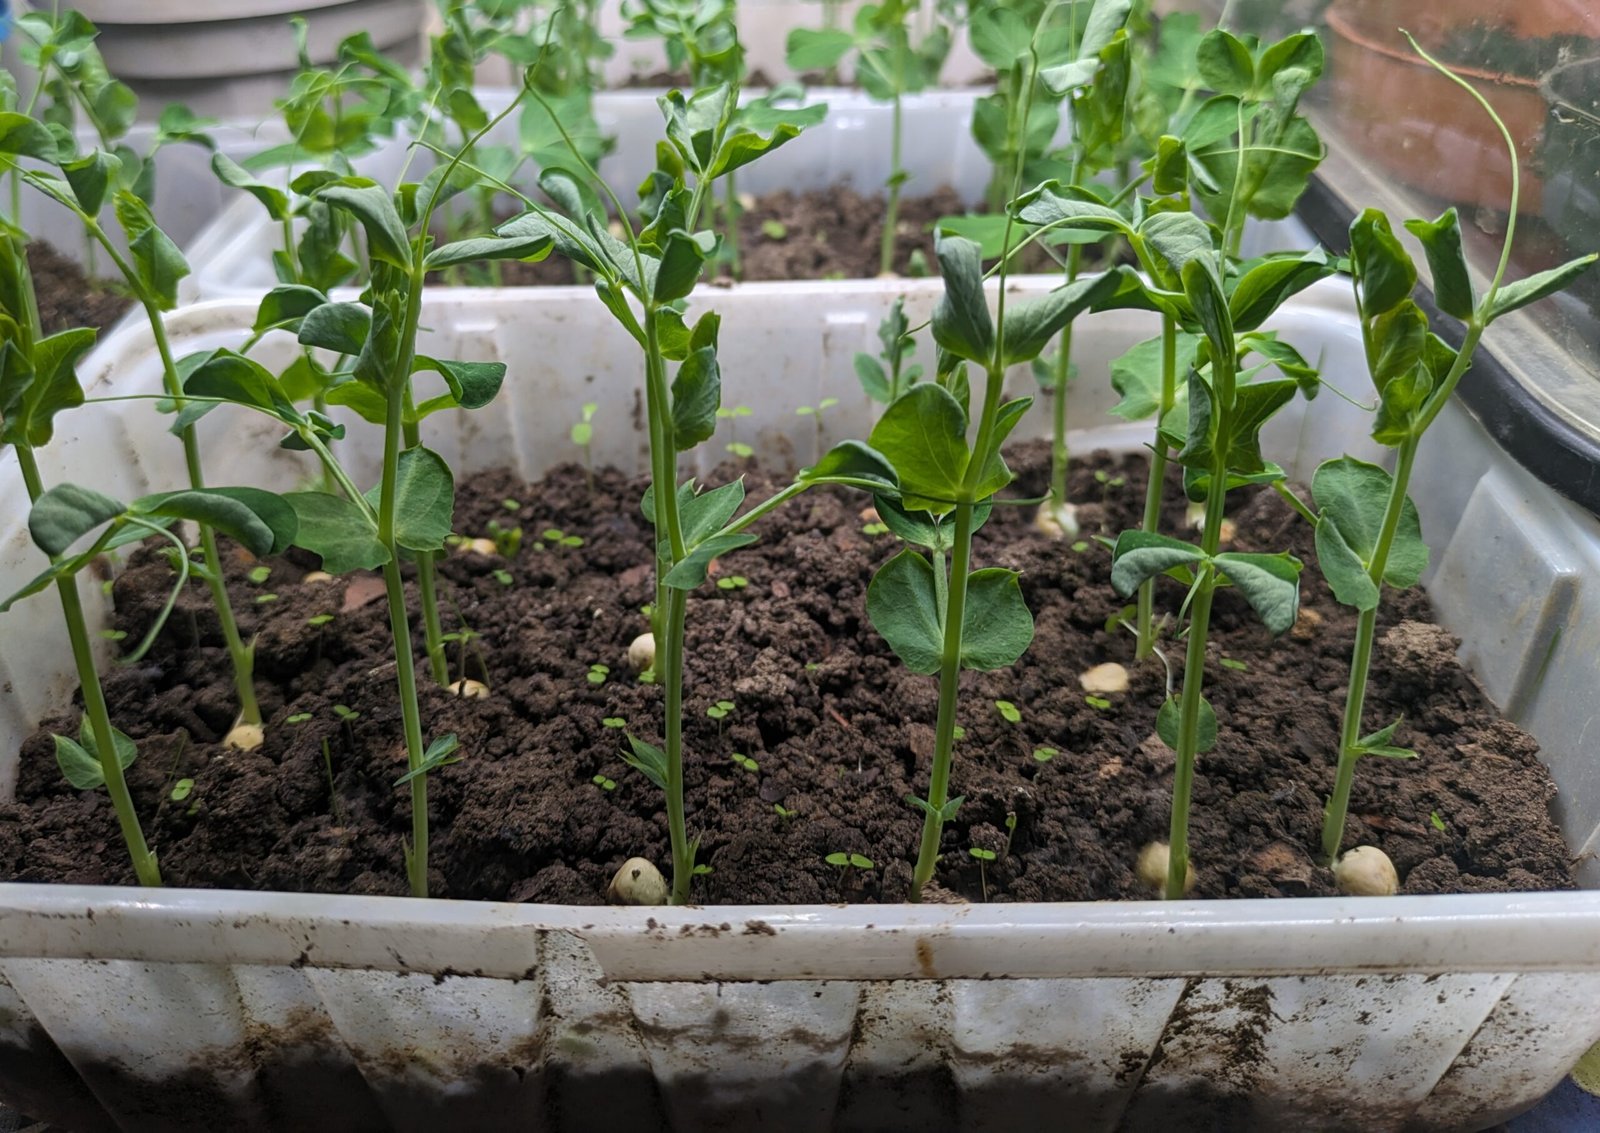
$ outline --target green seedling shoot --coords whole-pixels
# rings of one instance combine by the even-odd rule
[[[1412,218],[1403,225],[1422,245],[1431,272],[1435,303],[1443,314],[1464,322],[1462,345],[1454,349],[1428,328],[1427,318],[1411,297],[1418,270],[1382,212],[1368,208],[1352,222],[1350,266],[1369,374],[1379,398],[1371,436],[1396,452],[1393,472],[1347,456],[1320,465],[1312,482],[1319,562],[1337,600],[1359,611],[1339,747],[1335,786],[1326,808],[1320,848],[1324,864],[1334,865],[1341,849],[1355,769],[1363,757],[1415,758],[1415,753],[1393,743],[1399,721],[1363,735],[1363,712],[1382,588],[1416,586],[1429,560],[1417,511],[1406,493],[1422,439],[1456,389],[1488,327],[1499,318],[1561,290],[1596,263],[1592,254],[1511,283],[1505,278],[1516,230],[1520,180],[1515,144],[1503,122],[1478,91],[1411,41],[1411,47],[1428,63],[1471,95],[1491,118],[1505,141],[1512,169],[1511,203],[1497,267],[1484,293],[1476,297],[1463,252],[1461,226],[1454,207],[1432,221]]]
[[[746,771],[753,773],[759,772],[759,763],[754,759],[744,754],[735,752],[731,756],[731,760],[737,765]]]
[[[326,302],[310,307],[294,322],[299,343],[354,360],[349,371],[338,374],[328,401],[346,406],[384,431],[381,480],[372,493],[361,492],[328,446],[344,430],[315,409],[300,411],[286,390],[284,379],[243,354],[221,349],[192,360],[185,393],[237,403],[275,418],[289,430],[284,446],[313,453],[341,492],[299,492],[287,496],[299,520],[298,544],[322,557],[324,570],[335,575],[362,569],[383,569],[408,769],[396,784],[410,789],[413,833],[404,847],[411,892],[424,897],[428,890],[427,774],[461,758],[453,736],[424,743],[401,562],[408,557],[417,563],[430,665],[439,684],[450,679],[431,566],[453,528],[454,480],[445,460],[419,443],[419,424],[429,414],[447,409],[484,407],[499,393],[505,365],[433,358],[416,350],[426,276],[456,264],[495,258],[536,260],[549,254],[553,241],[547,236],[510,240],[472,238],[435,247],[430,234],[434,212],[448,192],[479,175],[457,154],[438,164],[420,184],[403,184],[395,194],[368,180],[327,171],[302,174],[293,190],[351,216],[365,236],[371,282],[360,302]],[[413,375],[425,371],[442,377],[445,391],[419,404],[413,393]],[[479,132],[486,132],[518,106],[515,100]]]
[[[797,27],[788,33],[786,56],[789,67],[799,72],[823,70],[834,74],[844,57],[853,53],[855,79],[872,98],[891,103],[893,114],[887,196],[880,249],[879,274],[892,273],[901,193],[910,176],[902,165],[903,97],[936,84],[951,44],[949,30],[940,22],[918,42],[913,41],[912,17],[919,6],[917,0],[885,0],[881,3],[864,5],[857,11],[851,31],[830,27],[818,30]]]
[[[577,172],[546,169],[540,184],[551,205],[523,197],[527,212],[500,226],[496,238],[507,248],[548,245],[592,275],[600,300],[642,352],[652,483],[640,507],[655,531],[656,595],[651,614],[655,646],[653,674],[664,693],[664,745],[660,747],[630,733],[624,759],[664,791],[672,859],[671,901],[686,904],[695,870],[695,845],[688,835],[683,794],[684,627],[688,593],[704,583],[712,560],[755,541],[745,528],[816,483],[841,483],[870,488],[893,488],[893,470],[864,444],[844,441],[771,498],[734,518],[745,497],[742,480],[701,492],[692,480],[678,483],[679,455],[712,439],[723,392],[717,357],[720,317],[708,311],[690,326],[681,310],[720,244],[717,234],[698,227],[713,186],[727,174],[790,140],[822,117],[822,107],[783,112],[766,103],[758,115],[739,107],[736,87],[723,82],[687,96],[675,90],[660,99],[668,136],[658,148],[658,168],[643,187],[637,223],[580,152],[570,154]],[[652,3],[636,9],[648,22],[670,5]]]
[[[795,412],[797,416],[810,417],[814,423],[816,432],[814,458],[820,458],[825,449],[824,440],[824,415],[826,411],[837,406],[840,400],[833,397],[824,397],[815,405],[803,405],[796,408]]]
[[[883,348],[878,358],[860,351],[854,355],[854,369],[862,388],[871,399],[886,406],[894,402],[922,377],[923,367],[908,360],[916,348],[904,310],[904,299],[897,297],[876,331]]]
[[[977,846],[969,847],[969,855],[978,862],[980,874],[980,882],[983,902],[987,903],[988,898],[986,871],[987,865],[996,861],[997,856],[994,851]]]
[[[592,452],[593,432],[593,420],[599,408],[597,403],[589,402],[581,406],[581,419],[572,425],[570,431],[570,440],[582,451],[586,485],[589,495],[594,496],[593,456]]]
[[[997,711],[1004,720],[1011,724],[1017,724],[1021,722],[1022,714],[1014,703],[1004,700],[996,700],[994,703]]]
[[[610,672],[609,666],[599,663],[595,663],[590,665],[585,677],[589,683],[595,685],[603,685],[606,681]]]

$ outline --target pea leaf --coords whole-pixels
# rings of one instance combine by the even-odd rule
[[[745,533],[712,536],[701,542],[691,550],[662,577],[663,584],[674,589],[692,590],[704,582],[711,561],[741,547],[747,546],[757,541],[757,536]]]
[[[1290,297],[1332,273],[1334,269],[1324,252],[1319,248],[1300,256],[1268,259],[1247,271],[1238,281],[1228,299],[1235,332],[1251,331],[1258,327]]]
[[[1238,39],[1223,29],[1217,28],[1206,35],[1199,44],[1195,59],[1199,77],[1215,93],[1225,95],[1243,95],[1249,93],[1254,85],[1255,72],[1250,50]]]
[[[298,335],[300,345],[324,348],[342,355],[355,356],[360,354],[370,333],[372,316],[368,308],[358,302],[325,303],[306,313],[302,320]]]
[[[1162,387],[1162,342],[1159,336],[1135,345],[1111,363],[1110,371],[1112,387],[1122,398],[1109,412],[1126,420],[1143,420],[1156,414],[1160,407]],[[1180,331],[1175,339],[1175,358],[1178,380],[1175,386],[1175,406],[1186,400],[1186,385],[1181,379],[1187,372],[1200,336]]]
[[[742,480],[736,480],[717,488],[680,498],[679,515],[683,538],[689,547],[694,547],[726,525],[745,498],[745,488]]]
[[[1370,319],[1389,310],[1408,298],[1417,281],[1415,265],[1395,235],[1387,217],[1380,210],[1369,208],[1356,217],[1349,228],[1352,270],[1361,288],[1363,317]]]
[[[49,443],[53,435],[53,423],[56,413],[81,405],[84,397],[75,369],[76,363],[95,345],[96,333],[92,329],[81,328],[63,332],[35,342],[31,366],[13,341],[6,341],[0,348],[0,444],[39,447]]]
[[[1422,244],[1430,268],[1435,301],[1442,312],[1464,320],[1471,316],[1475,307],[1473,291],[1463,251],[1457,209],[1450,207],[1434,221],[1408,219],[1403,224]]]
[[[376,569],[389,561],[389,553],[377,536],[376,527],[365,510],[346,498],[318,492],[287,493],[284,498],[293,508],[298,520],[296,544],[321,557],[323,569],[336,575],[362,569]]]
[[[961,237],[940,237],[936,242],[936,251],[944,282],[944,291],[932,315],[933,334],[937,344],[958,357],[987,365],[993,353],[994,330],[983,289],[981,254],[978,244]]]
[[[680,364],[672,386],[672,423],[675,444],[681,453],[698,445],[714,436],[721,394],[720,371],[715,347],[704,346],[695,350]]]
[[[1486,321],[1491,322],[1515,310],[1565,289],[1571,282],[1590,268],[1600,256],[1595,253],[1570,261],[1556,268],[1543,271],[1505,285],[1496,294]]]
[[[453,475],[448,465],[439,455],[424,447],[419,446],[400,452],[395,487],[395,542],[412,551],[435,551],[443,548],[445,538],[452,532],[454,493]],[[376,496],[382,485],[368,493],[369,499],[377,507]]]
[[[259,180],[221,151],[212,154],[212,168],[221,183],[248,193],[263,205],[272,220],[282,222],[291,215],[289,197],[282,189]]]
[[[1034,360],[1057,333],[1080,314],[1118,291],[1121,285],[1120,271],[1113,271],[1076,280],[1038,299],[1008,305],[1003,329],[1002,362],[1008,365]]]
[[[1407,299],[1369,321],[1368,342],[1373,351],[1370,361],[1371,373],[1375,387],[1380,394],[1393,378],[1411,373],[1422,359],[1427,333],[1427,318],[1412,300]]]
[[[870,435],[869,445],[892,464],[899,482],[902,500],[907,510],[925,510],[941,516],[953,508],[970,457],[966,439],[967,415],[953,395],[935,382],[918,383],[888,407]]]
[[[362,225],[367,237],[368,253],[371,258],[405,270],[411,268],[411,250],[405,227],[389,193],[379,185],[361,178],[349,178],[322,186],[315,191],[318,198],[351,214]]]
[[[298,330],[303,319],[313,311],[328,303],[327,297],[320,289],[300,284],[284,284],[273,288],[261,299],[252,328],[253,332],[259,334],[271,329]]]
[[[1018,572],[995,567],[982,569],[969,574],[966,605],[962,622],[961,664],[965,668],[983,671],[990,671],[1011,665],[1026,651],[1032,640],[1034,629],[1033,619],[1021,592]]]
[[[102,209],[107,193],[117,181],[121,163],[113,154],[97,150],[76,160],[62,163],[60,167],[84,213],[89,216],[98,216]]]
[[[1133,594],[1145,580],[1161,575],[1175,567],[1192,567],[1206,558],[1200,549],[1171,537],[1131,529],[1120,534],[1113,549],[1112,586],[1119,597],[1127,597]]]
[[[797,480],[810,484],[832,483],[878,492],[893,492],[898,490],[898,478],[895,469],[885,456],[864,443],[856,440],[846,440],[834,446],[814,465],[797,473]]]
[[[184,391],[199,397],[218,398],[267,413],[291,425],[303,420],[283,391],[277,378],[255,360],[230,350],[220,349],[205,354],[184,380]]]
[[[434,249],[424,259],[425,270],[434,271],[461,264],[497,260],[513,260],[527,262],[537,262],[546,258],[555,245],[554,237],[547,231],[497,237],[476,237],[450,243]]]
[[[1287,631],[1295,622],[1298,609],[1298,580],[1302,565],[1301,561],[1286,553],[1272,554],[1225,552],[1216,556],[1213,561],[1245,598],[1260,617],[1270,632],[1276,635]]]
[[[840,29],[793,28],[788,33],[786,40],[786,65],[797,73],[829,70],[836,66],[855,43],[851,33]]]
[[[1012,210],[1018,221],[1034,227],[1048,226],[1054,230],[1077,231],[1095,235],[1118,233],[1131,235],[1134,229],[1127,219],[1115,209],[1108,206],[1087,189],[1052,180],[1026,192],[1013,203]]]
[[[8,156],[24,156],[53,164],[60,158],[60,147],[56,135],[42,123],[22,113],[8,110],[0,114],[0,154]]]
[[[209,526],[230,536],[258,557],[281,553],[293,544],[299,526],[293,507],[277,494],[250,487],[219,487],[160,493],[136,499],[128,510],[131,515],[186,519]]]
[[[1380,592],[1369,576],[1393,484],[1390,474],[1380,467],[1348,456],[1324,462],[1313,476],[1312,493],[1319,510],[1316,540],[1319,564],[1338,601],[1364,611],[1377,607]],[[1404,502],[1383,575],[1384,583],[1402,589],[1415,586],[1426,568],[1430,551],[1422,539],[1419,516],[1409,497]]]
[[[1420,364],[1389,380],[1382,389],[1378,411],[1375,415],[1372,436],[1378,443],[1393,447],[1398,446],[1414,436],[1420,423],[1420,418],[1434,387],[1434,380],[1426,364]]]
[[[128,282],[155,301],[160,310],[171,310],[176,306],[178,282],[189,274],[189,266],[175,243],[158,227],[147,205],[128,190],[119,190],[113,196],[113,208],[119,224],[127,237],[135,279]]]
[[[1178,750],[1181,713],[1179,701],[1169,697],[1158,711],[1156,723],[1157,734],[1171,750]],[[1200,755],[1210,751],[1215,747],[1218,736],[1218,725],[1214,710],[1205,697],[1200,697],[1196,727],[1197,740],[1195,749]]]
[[[939,601],[933,567],[927,558],[915,550],[905,549],[878,570],[868,586],[866,605],[869,619],[896,655],[913,673],[932,674],[940,668],[943,647],[942,610]]]
[[[29,512],[29,530],[35,544],[49,556],[54,557],[63,553],[78,539],[122,514],[126,507],[119,501],[92,490],[68,483],[55,486],[42,493]]]
[[[63,775],[74,788],[81,790],[92,790],[104,785],[105,779],[98,744],[88,718],[84,716],[80,721],[79,737],[76,742],[66,737],[53,734],[56,758]],[[112,745],[119,764],[124,771],[136,761],[138,753],[136,743],[124,732],[112,726]]]
[[[626,737],[631,748],[622,752],[622,759],[636,770],[643,774],[660,789],[665,790],[668,764],[666,754],[658,747],[627,733]]]
[[[1388,726],[1360,738],[1353,747],[1362,756],[1374,756],[1404,760],[1418,758],[1416,751],[1394,745],[1392,741],[1395,732],[1402,721],[1396,720]]]
[[[431,371],[442,375],[450,392],[449,398],[434,398],[418,407],[419,418],[440,408],[455,407],[471,410],[483,408],[495,399],[502,385],[507,369],[503,362],[467,362],[439,359],[419,354],[414,357],[413,373]]]

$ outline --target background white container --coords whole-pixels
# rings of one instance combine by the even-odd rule
[[[868,196],[881,193],[888,169],[892,120],[891,107],[854,90],[815,88],[807,91],[807,104],[826,103],[830,110],[824,121],[738,173],[738,191],[758,195],[783,189],[799,192],[845,186]],[[949,187],[971,206],[982,201],[992,167],[969,133],[973,103],[980,92],[940,91],[910,96],[903,101],[903,166],[911,175],[903,192],[910,198]],[[281,227],[270,221],[261,205],[241,192],[191,248],[195,273],[186,283],[185,301],[260,294],[275,284],[270,253],[281,241]],[[602,161],[598,170],[627,206],[637,202],[636,188],[654,168],[655,143],[664,137],[663,115],[656,100],[661,90],[597,94],[593,111],[602,133],[616,138],[615,150]],[[411,151],[406,139],[387,143],[357,164],[363,174],[392,186]],[[504,88],[476,92],[485,109],[492,115],[506,108],[514,93]],[[512,115],[487,137],[491,144],[517,146],[517,114]],[[432,156],[424,150],[413,157],[408,177],[421,178]],[[534,192],[537,170],[525,167],[515,183],[523,192]]]
[[[266,113],[286,89],[298,66],[296,43],[288,19],[303,14],[308,22],[308,51],[315,64],[332,62],[341,39],[360,31],[369,31],[376,47],[403,64],[418,63],[422,54],[422,32],[430,7],[427,0],[77,0],[72,4],[100,28],[98,44],[110,72],[155,107],[181,101],[197,113],[216,116]],[[48,8],[41,0],[31,0],[32,6]]]
[[[1075,1129],[1466,1130],[1486,1127],[1541,1098],[1600,1035],[1600,895],[1593,892],[1353,900],[621,910],[198,891],[147,891],[0,885],[0,1095],[93,1129],[231,1128],[416,1129],[459,1128],[1016,1129],[1056,1112]],[[1600,826],[1600,776],[1585,746],[1600,607],[1598,526],[1505,460],[1464,410],[1449,408],[1424,446],[1412,491],[1435,552],[1428,590],[1490,693],[1539,738],[1560,790],[1556,815],[1575,851],[1594,846]],[[448,356],[504,359],[512,369],[495,413],[434,418],[430,443],[465,471],[508,462],[525,477],[576,454],[565,433],[583,401],[622,404],[639,381],[636,353],[582,288],[439,294],[424,301],[425,349]],[[872,411],[850,370],[894,296],[905,294],[914,324],[931,309],[937,282],[858,282],[705,288],[694,301],[723,313],[722,365],[731,396],[757,411],[741,428],[769,457],[808,462],[818,441],[794,407],[837,395],[822,443],[866,432]],[[141,402],[85,410],[44,457],[44,474],[127,496],[177,482],[182,460]],[[74,682],[48,594],[0,620],[6,639],[30,645],[0,654],[0,756],[7,758],[47,706],[64,703]],[[1156,325],[1140,313],[1086,317],[1076,339],[1083,379],[1071,386],[1075,446],[1134,447],[1146,429],[1102,424],[1112,391],[1091,376]],[[1360,397],[1361,344],[1345,288],[1327,281],[1290,303],[1271,325]],[[1340,451],[1378,458],[1361,411],[1328,397],[1308,416],[1299,402],[1266,429],[1265,450],[1299,480]],[[288,488],[304,471],[261,420],[224,407],[205,419],[219,478]],[[134,329],[106,344],[82,371],[93,391],[145,392],[160,385],[149,339]],[[178,353],[240,343],[253,305],[218,302],[179,312],[170,322]],[[596,460],[641,468],[645,437],[617,414],[596,429]],[[0,588],[14,586],[40,568],[17,513],[0,536]],[[358,477],[372,472],[371,430],[351,430]],[[0,498],[21,498],[11,461],[0,466]],[[264,343],[268,361],[287,362],[292,344]],[[1023,278],[1021,295],[1050,284]]]

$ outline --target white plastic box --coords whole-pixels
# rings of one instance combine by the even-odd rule
[[[1216,902],[624,910],[321,896],[0,885],[0,1095],[74,1128],[344,1129],[1013,1130],[1047,1125],[1078,1130],[1473,1130],[1491,1125],[1541,1098],[1600,1035],[1600,894],[1572,893]],[[1560,790],[1556,814],[1575,852],[1594,846],[1600,821],[1600,778],[1586,743],[1600,601],[1597,526],[1503,459],[1474,420],[1453,406],[1424,444],[1413,491],[1435,556],[1428,590],[1490,693],[1539,738]],[[639,383],[638,356],[590,295],[545,289],[433,296],[424,303],[425,350],[444,356],[505,359],[511,374],[495,412],[436,416],[429,442],[464,471],[508,463],[526,477],[576,455],[565,433],[583,401],[623,402]],[[812,459],[815,425],[792,410],[836,395],[823,443],[866,432],[871,414],[850,367],[895,295],[906,295],[913,324],[932,308],[938,282],[862,282],[703,289],[695,301],[723,313],[721,359],[730,394],[757,411],[740,429],[770,458]],[[70,478],[124,497],[178,482],[182,457],[140,401],[81,411],[44,459],[47,482]],[[42,594],[1,620],[0,676],[0,757],[7,761],[44,711],[67,701],[74,681],[52,598]],[[1139,313],[1085,317],[1075,343],[1084,379],[1071,386],[1074,447],[1134,447],[1146,430],[1107,424],[1106,362],[1157,328]],[[1347,292],[1332,280],[1293,300],[1272,324],[1356,396],[1365,366]],[[1359,410],[1325,397],[1312,421],[1297,404],[1266,429],[1266,450],[1299,480],[1340,451],[1378,458]],[[304,471],[263,422],[225,407],[204,422],[218,477],[287,489]],[[160,384],[149,338],[137,329],[109,341],[83,371],[94,392],[150,392]],[[207,303],[171,318],[177,353],[240,343],[253,304]],[[642,469],[646,437],[616,414],[596,431],[596,461]],[[0,589],[32,576],[40,565],[14,508],[0,537]],[[21,499],[14,463],[0,464],[0,499]],[[373,444],[372,430],[353,428],[346,452]],[[290,343],[263,347],[283,363]],[[1021,295],[1049,283],[1016,280]]]
[[[738,191],[759,195],[784,188],[799,192],[845,186],[868,196],[881,193],[889,172],[892,108],[857,91],[814,87],[806,95],[808,104],[826,103],[830,109],[824,121],[738,173]],[[992,167],[969,133],[972,108],[979,91],[937,91],[907,97],[903,102],[903,167],[912,175],[903,192],[908,198],[951,187],[969,206],[982,201]],[[188,301],[259,294],[275,284],[270,253],[282,241],[281,227],[270,221],[260,204],[241,192],[190,249],[195,273],[185,284]],[[616,137],[615,150],[600,163],[600,173],[629,207],[637,200],[636,187],[653,171],[656,142],[664,137],[664,120],[656,98],[662,91],[603,92],[595,97],[595,115],[603,134]],[[358,164],[362,174],[392,186],[408,160],[409,146],[404,140],[388,143]],[[511,115],[487,138],[492,144],[516,145],[518,114]],[[481,104],[492,114],[504,109],[514,95],[510,90],[477,91]],[[407,177],[420,180],[432,156],[422,150],[412,157]],[[532,192],[535,171],[524,171],[517,187]]]

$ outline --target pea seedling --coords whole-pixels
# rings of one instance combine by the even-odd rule
[[[593,420],[599,408],[598,403],[584,403],[581,409],[581,419],[572,425],[570,431],[570,439],[581,450],[585,472],[586,487],[590,496],[594,495],[593,456],[592,452],[593,432]]]
[[[1511,202],[1497,268],[1481,298],[1475,298],[1462,247],[1460,224],[1454,207],[1435,220],[1409,219],[1404,227],[1421,242],[1432,274],[1435,300],[1441,312],[1466,323],[1461,347],[1453,348],[1427,328],[1427,318],[1409,295],[1418,278],[1415,266],[1382,212],[1368,208],[1352,222],[1350,267],[1369,372],[1379,399],[1371,436],[1380,444],[1396,449],[1395,473],[1348,456],[1325,462],[1313,477],[1318,559],[1337,600],[1359,611],[1337,759],[1336,783],[1326,808],[1321,843],[1322,858],[1331,866],[1338,860],[1356,766],[1363,757],[1415,758],[1415,753],[1392,743],[1399,721],[1363,736],[1363,710],[1382,588],[1386,585],[1402,589],[1417,585],[1429,559],[1417,512],[1406,492],[1422,438],[1452,396],[1488,327],[1500,317],[1563,289],[1597,261],[1591,254],[1512,283],[1505,279],[1516,228],[1520,181],[1515,144],[1502,121],[1481,94],[1411,41],[1411,46],[1423,59],[1474,97],[1504,137],[1513,170]]]

